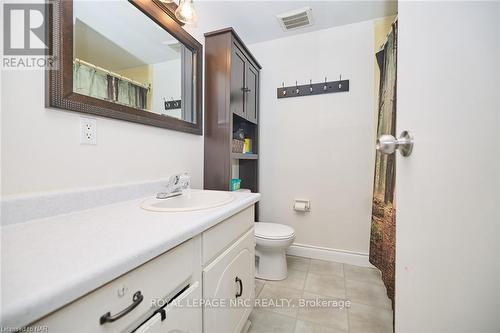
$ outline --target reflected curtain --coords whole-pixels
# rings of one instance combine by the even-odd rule
[[[107,99],[108,95],[107,90],[107,75],[90,67],[83,64],[78,63],[73,65],[73,87],[74,92],[88,96],[95,97],[101,99]]]
[[[395,245],[396,237],[395,230],[396,222],[394,194],[395,176],[395,154],[385,155],[377,151],[376,155],[372,211],[372,217],[369,261],[381,270],[384,283],[387,289],[387,293],[394,306],[395,280]],[[397,22],[395,22],[382,49],[375,55],[380,71],[380,77],[377,132],[377,138],[387,133],[395,136],[396,124],[396,89],[397,67]]]
[[[142,109],[146,109],[147,103],[147,95],[148,89],[144,87],[136,85],[132,83],[110,75],[108,75],[108,84],[111,86],[108,88],[109,94],[109,99],[119,103]]]
[[[112,101],[118,103],[140,109],[146,109],[147,103],[147,97],[148,89],[144,87],[108,74],[94,68],[81,63],[75,63],[73,66],[73,82],[74,92],[84,95]]]

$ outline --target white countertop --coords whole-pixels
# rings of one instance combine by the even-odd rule
[[[260,194],[234,192],[235,200],[225,206],[199,211],[172,213],[146,211],[140,208],[140,204],[145,198],[107,205],[87,210],[1,227],[1,315],[1,327],[22,327],[63,306],[193,237],[260,200]]]

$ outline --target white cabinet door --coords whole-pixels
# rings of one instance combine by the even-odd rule
[[[255,242],[253,227],[252,229],[243,235],[240,239],[205,268],[203,272],[203,294],[206,304],[204,308],[204,333],[226,333],[239,332],[245,324],[252,309],[254,296]]]

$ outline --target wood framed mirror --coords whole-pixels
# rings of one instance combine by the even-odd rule
[[[182,28],[182,23],[176,20],[171,8],[157,0],[131,0],[98,2],[79,0],[51,0],[54,6],[50,19],[50,29],[56,65],[47,75],[46,100],[47,107],[53,107],[191,133],[202,136],[202,45]]]

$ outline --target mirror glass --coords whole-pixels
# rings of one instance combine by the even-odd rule
[[[180,119],[192,123],[196,122],[195,110],[194,53],[128,1],[104,1],[100,2],[80,0],[74,1],[73,12],[73,92],[133,108]]]

